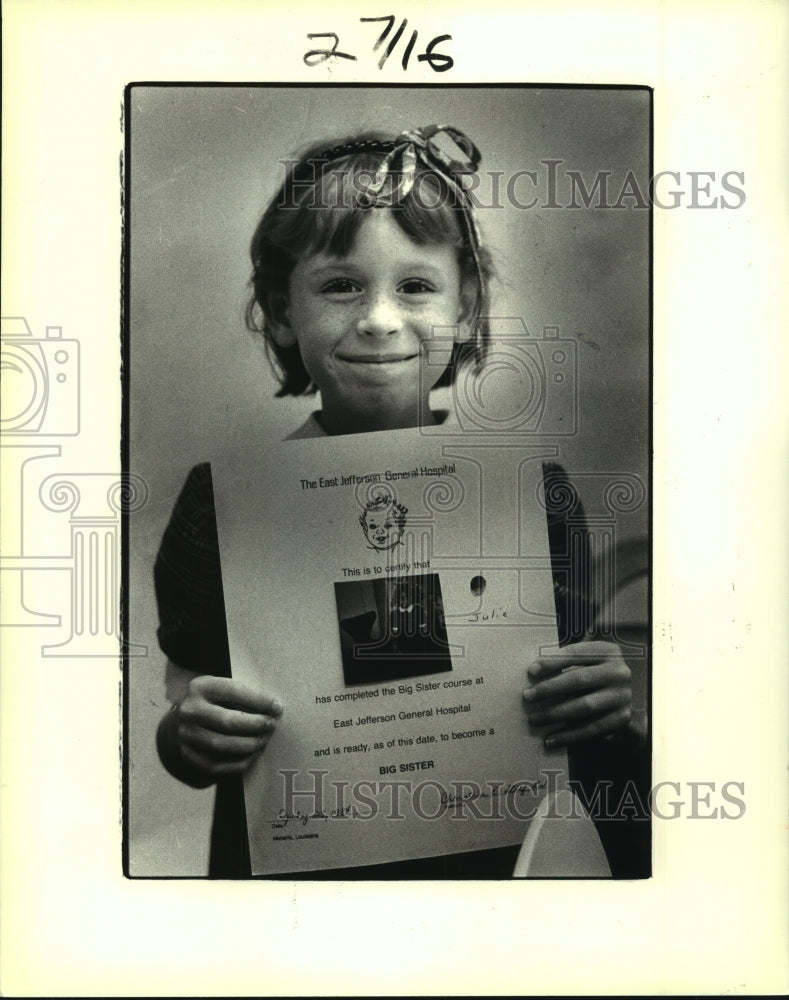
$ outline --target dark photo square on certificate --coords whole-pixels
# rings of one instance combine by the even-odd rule
[[[375,683],[388,680],[451,671],[452,665],[446,630],[439,574],[429,573],[409,576],[335,582],[335,591],[344,678],[346,685]]]

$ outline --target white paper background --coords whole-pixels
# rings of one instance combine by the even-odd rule
[[[655,878],[641,883],[307,886],[126,881],[120,863],[120,670],[108,660],[43,661],[31,629],[2,635],[2,991],[30,995],[355,993],[370,992],[779,992],[786,988],[786,564],[786,337],[786,9],[781,3],[677,3],[586,6],[554,3],[464,9],[402,6],[394,12],[431,34],[452,33],[453,79],[647,84],[655,87],[655,169],[745,171],[747,202],[739,211],[655,211],[655,780],[680,781],[685,801],[690,781],[744,781],[747,812],[739,821],[655,821]],[[331,30],[380,11],[347,4],[331,15],[324,5],[278,16],[265,4],[12,2],[4,7],[3,313],[26,316],[37,336],[50,323],[81,339],[83,384],[92,388],[83,416],[89,429],[69,453],[74,469],[118,470],[120,249],[119,160],[122,91],[129,80],[271,80],[443,82],[423,65],[412,65],[406,81],[396,61],[379,73],[371,59],[307,71],[301,60],[308,31]]]

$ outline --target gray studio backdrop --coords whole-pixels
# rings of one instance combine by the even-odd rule
[[[494,88],[135,87],[129,93],[130,166],[129,408],[130,471],[146,480],[150,493],[147,506],[130,517],[130,641],[148,646],[148,656],[129,660],[128,825],[131,875],[198,875],[206,872],[212,792],[186,789],[163,771],[155,752],[155,727],[165,709],[164,658],[157,648],[152,566],[171,508],[189,468],[262,421],[280,438],[299,424],[315,405],[313,400],[274,400],[275,384],[260,347],[244,329],[243,314],[249,275],[248,244],[260,213],[283,179],[280,161],[319,139],[331,142],[358,129],[399,130],[434,123],[455,125],[475,141],[488,174],[478,188],[480,228],[494,255],[498,276],[493,288],[492,316],[522,318],[534,336],[548,325],[573,342],[578,363],[576,436],[543,439],[560,445],[560,460],[573,473],[625,473],[646,482],[649,470],[649,215],[636,196],[623,198],[618,207],[571,208],[570,170],[578,173],[588,191],[601,171],[608,171],[608,204],[616,203],[631,170],[641,193],[648,198],[650,98],[644,90]],[[617,520],[618,538],[643,537],[648,529],[648,505],[637,502]]]

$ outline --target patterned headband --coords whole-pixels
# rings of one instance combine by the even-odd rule
[[[303,183],[307,178],[316,182],[329,164],[350,155],[366,152],[385,154],[383,161],[367,183],[362,184],[360,176],[354,181],[358,189],[358,201],[361,207],[394,207],[414,189],[418,166],[440,176],[457,196],[466,235],[476,267],[480,290],[474,320],[478,319],[481,302],[486,300],[486,280],[480,257],[481,242],[470,199],[464,185],[464,178],[476,173],[481,160],[480,154],[473,142],[460,130],[446,125],[431,125],[403,132],[394,140],[369,139],[338,145],[298,165],[289,177],[289,186]]]

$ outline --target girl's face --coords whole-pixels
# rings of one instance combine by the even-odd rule
[[[373,209],[363,221],[353,248],[344,258],[321,253],[301,259],[291,275],[287,308],[274,334],[281,347],[298,344],[305,368],[321,391],[323,427],[330,435],[414,426],[431,420],[427,396],[450,360],[453,336],[458,340],[466,309],[456,249],[448,245],[419,245],[411,241],[398,226],[388,209]],[[428,360],[426,348],[433,343]]]

